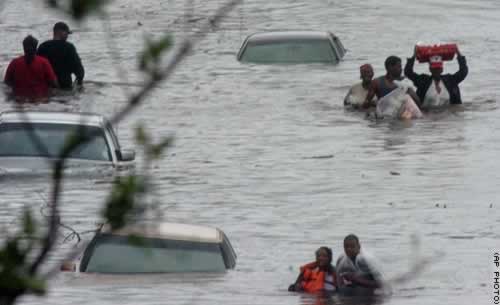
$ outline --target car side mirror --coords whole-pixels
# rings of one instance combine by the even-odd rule
[[[135,151],[133,150],[126,149],[122,150],[117,150],[117,156],[120,161],[133,161],[135,158]]]

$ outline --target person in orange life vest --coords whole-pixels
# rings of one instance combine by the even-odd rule
[[[305,265],[300,268],[300,273],[295,283],[289,286],[288,291],[315,293],[322,292],[332,292],[336,291],[336,278],[335,269],[332,265],[332,250],[327,247],[320,247],[316,252],[316,261]]]
[[[372,290],[382,287],[383,282],[381,273],[376,268],[373,262],[372,262],[360,252],[361,247],[358,237],[353,234],[345,236],[344,243],[344,252],[338,259],[336,265],[338,287],[340,292],[349,292],[350,289],[355,288],[367,288]]]
[[[432,75],[424,74],[416,74],[413,69],[417,51],[417,47],[415,46],[413,56],[407,59],[404,71],[405,75],[412,81],[417,89],[417,94],[422,102],[422,107],[434,107],[445,106],[451,104],[462,104],[459,87],[458,86],[466,77],[468,73],[468,69],[465,57],[460,52],[457,47],[457,59],[459,66],[459,70],[453,74],[443,74],[443,62],[441,56],[432,56],[429,60],[429,70]]]
[[[13,88],[14,95],[17,101],[22,102],[42,102],[48,100],[49,92],[49,87],[57,87],[58,84],[56,76],[48,60],[40,56],[36,56],[36,51],[38,42],[33,36],[29,35],[23,40],[24,57],[23,55],[11,61],[7,69],[4,80],[5,84]]]

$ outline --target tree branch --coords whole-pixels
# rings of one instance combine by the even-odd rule
[[[141,90],[131,97],[128,103],[123,109],[110,119],[111,124],[115,125],[125,118],[131,112],[136,109],[152,90],[161,82],[167,80],[182,61],[186,58],[193,46],[207,35],[210,31],[214,29],[229,12],[243,0],[230,0],[218,9],[214,15],[206,21],[204,26],[198,31],[182,42],[167,65],[164,69],[154,74]],[[77,141],[71,141],[64,149],[54,166],[52,196],[51,215],[48,232],[43,244],[42,249],[29,269],[30,274],[34,275],[53,247],[56,239],[59,220],[58,207],[66,159],[75,149],[89,141],[97,135],[97,131],[84,136],[80,136]]]

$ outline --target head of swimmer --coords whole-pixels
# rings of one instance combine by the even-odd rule
[[[332,262],[332,251],[330,248],[326,247],[319,247],[321,248],[317,249],[315,253],[316,257],[316,262],[319,268],[324,269],[328,269],[330,266]]]
[[[361,66],[360,67],[360,77],[364,86],[366,87],[367,85],[371,84],[372,78],[373,80],[374,74],[373,67],[369,64],[365,64]]]
[[[353,234],[350,234],[345,237],[344,242],[344,251],[347,256],[353,260],[357,257],[356,256],[360,253],[360,245],[359,240],[357,236]]]

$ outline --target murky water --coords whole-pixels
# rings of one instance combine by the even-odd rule
[[[395,1],[247,1],[230,15],[220,32],[211,32],[168,83],[157,89],[140,109],[116,127],[125,147],[134,147],[133,127],[142,122],[156,139],[174,134],[177,143],[154,168],[156,183],[155,198],[163,203],[164,219],[217,226],[228,234],[238,255],[237,268],[222,276],[196,275],[129,276],[125,277],[63,274],[54,279],[47,298],[26,297],[22,304],[313,304],[319,300],[285,291],[295,278],[300,264],[311,260],[315,249],[322,245],[332,246],[335,257],[342,252],[342,237],[351,232],[359,234],[364,249],[378,256],[388,279],[407,271],[416,256],[435,258],[428,268],[411,281],[394,284],[392,297],[379,301],[385,304],[492,304],[493,294],[493,253],[500,250],[499,173],[498,152],[500,148],[497,64],[500,60],[498,1],[489,0]],[[342,109],[342,100],[348,87],[358,80],[358,67],[365,62],[373,63],[377,75],[383,74],[383,61],[388,55],[409,56],[416,41],[457,42],[469,62],[470,74],[461,86],[465,107],[431,115],[414,123],[376,123]],[[84,94],[69,100],[69,104],[52,103],[41,108],[95,111],[110,116],[120,108],[141,77],[135,59],[146,36],[158,37],[167,30],[179,39],[185,31],[181,21],[185,5],[179,1],[142,1],[117,0],[109,10],[112,44],[118,46],[119,62],[127,77],[118,77],[106,42],[111,40],[97,17],[82,24],[72,24],[76,32],[70,39],[76,44],[86,68],[89,83]],[[339,66],[263,66],[241,65],[234,57],[246,34],[268,29],[314,29],[335,31],[349,51]],[[53,23],[62,18],[30,0],[7,1],[1,14],[2,46],[0,66],[4,71],[9,60],[21,51],[21,39],[30,32],[42,40],[49,38]],[[91,229],[98,218],[100,205],[106,196],[110,181],[104,176],[97,179],[85,177],[66,181],[62,208],[66,223],[81,231]],[[50,188],[46,180],[0,180],[1,225],[10,227],[25,204],[40,210]],[[221,1],[194,1],[190,26],[197,27]],[[373,301],[333,298],[327,304],[365,304]],[[421,239],[417,254],[412,245],[412,234]],[[445,63],[445,71],[456,72],[456,62]],[[51,262],[72,246],[66,243]],[[11,104],[1,101],[0,110],[9,109]],[[127,87],[117,82],[132,83]]]

